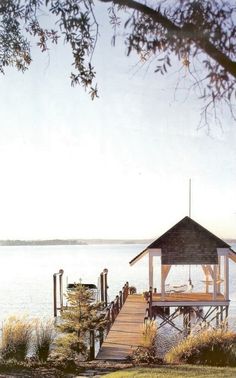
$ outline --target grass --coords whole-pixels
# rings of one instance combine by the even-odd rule
[[[176,364],[181,363],[185,363],[215,366],[236,366],[236,334],[231,331],[227,331],[219,329],[216,330],[208,329],[200,332],[194,335],[189,336],[174,347],[166,354],[165,359],[166,363],[172,363]]]
[[[154,346],[155,344],[157,336],[157,325],[155,321],[148,321],[143,325],[142,336],[142,340],[141,342],[143,347],[150,348]]]
[[[7,359],[15,358],[17,360],[22,361],[26,358],[28,349],[30,344],[32,331],[32,323],[25,317],[19,318],[12,316],[8,320],[4,322],[2,331],[1,350],[1,354],[2,358]]]
[[[192,378],[196,377],[201,378],[205,377],[210,378],[236,378],[236,368],[230,368],[208,367],[203,366],[183,365],[178,366],[164,366],[149,368],[135,368],[124,370],[119,371],[105,375],[104,377],[109,378],[171,378],[180,378],[184,377],[188,378]]]
[[[46,361],[48,359],[54,338],[55,338],[55,334],[54,325],[52,321],[44,321],[44,322],[37,320],[35,324],[35,354],[38,358],[38,359],[42,361]]]

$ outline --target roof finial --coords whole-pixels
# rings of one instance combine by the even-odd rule
[[[191,219],[191,177],[189,180],[189,216]]]

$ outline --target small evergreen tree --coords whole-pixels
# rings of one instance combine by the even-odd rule
[[[67,307],[63,310],[60,324],[58,324],[58,329],[64,334],[59,338],[57,343],[59,350],[68,356],[73,357],[77,354],[84,356],[88,355],[87,354],[89,342],[89,333],[92,329],[94,332],[104,330],[106,323],[104,311],[104,307],[102,302],[95,302],[93,292],[81,284],[77,284],[73,289],[68,290],[66,297],[68,303]]]

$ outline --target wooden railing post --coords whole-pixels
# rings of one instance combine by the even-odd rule
[[[107,289],[108,291],[107,279],[108,269],[104,269],[103,271],[104,277],[104,296],[105,306],[107,306],[108,302],[108,294]]]
[[[100,349],[102,345],[104,340],[104,330],[100,329],[99,330],[99,343]]]
[[[120,309],[121,309],[123,305],[123,301],[122,298],[123,300],[122,295],[122,291],[119,291],[119,303]]]
[[[56,274],[53,274],[53,299],[54,313],[54,317],[57,317],[57,285]]]
[[[111,314],[111,323],[112,325],[115,319],[114,312],[114,301],[112,301],[111,304],[111,310],[110,308]]]
[[[122,291],[122,301],[124,305],[125,299],[125,286],[123,286]]]
[[[107,307],[105,319],[107,320],[107,325],[106,330],[107,328],[107,333],[109,332],[111,324],[111,308],[109,307],[108,309]]]
[[[101,302],[104,302],[104,278],[103,271],[100,275],[100,296]]]
[[[117,316],[120,310],[119,301],[119,297],[117,294],[116,299],[116,314]]]
[[[59,286],[60,302],[60,310],[62,313],[63,309],[63,278],[64,270],[62,269],[60,269],[58,274],[59,276]]]

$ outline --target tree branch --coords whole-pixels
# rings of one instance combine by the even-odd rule
[[[117,5],[124,6],[141,12],[151,18],[155,22],[162,25],[169,32],[176,35],[177,37],[184,38],[185,36],[192,40],[194,43],[210,57],[215,60],[218,64],[234,77],[236,77],[236,62],[231,60],[228,56],[223,53],[217,48],[201,33],[196,33],[196,31],[193,24],[186,24],[181,27],[176,25],[159,11],[155,10],[144,4],[142,4],[134,0],[99,0],[102,2],[107,3],[112,2]]]

